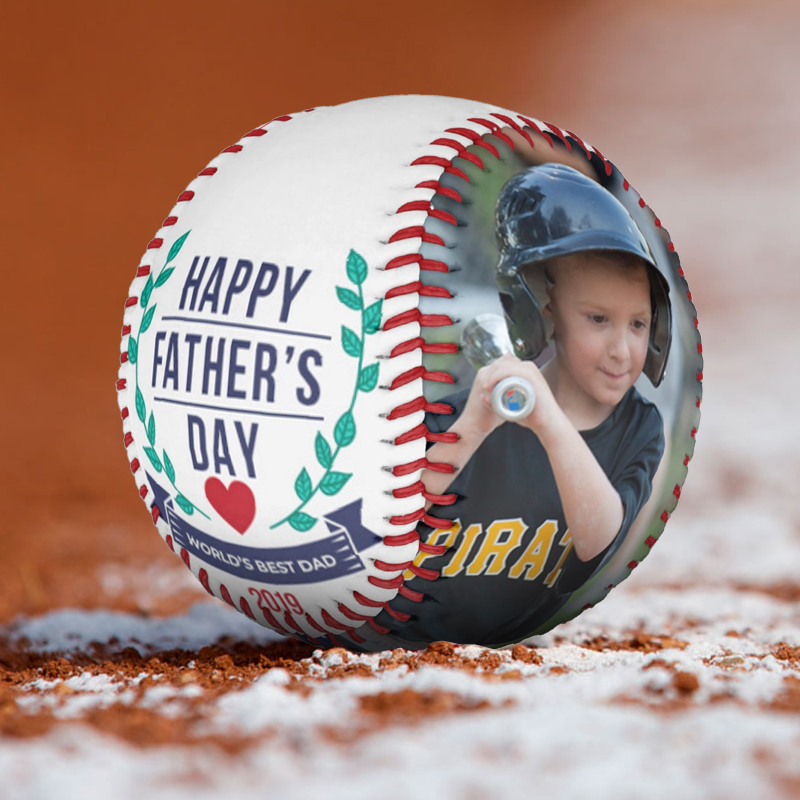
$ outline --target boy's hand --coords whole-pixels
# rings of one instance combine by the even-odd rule
[[[534,409],[528,417],[517,421],[517,424],[527,427],[537,434],[546,429],[560,411],[548,383],[537,366],[531,361],[524,361],[511,354],[507,354],[478,371],[462,416],[471,430],[485,438],[497,427],[505,421],[492,410],[492,390],[499,381],[512,376],[526,379],[531,385],[536,395]]]

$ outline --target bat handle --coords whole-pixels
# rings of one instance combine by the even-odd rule
[[[526,418],[533,410],[535,403],[535,393],[530,383],[525,379],[511,376],[500,381],[495,386],[492,393],[492,407],[496,414],[507,421],[516,421]]]

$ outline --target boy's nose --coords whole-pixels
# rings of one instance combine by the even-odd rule
[[[628,361],[630,350],[625,330],[613,333],[609,346],[609,355],[620,362]]]

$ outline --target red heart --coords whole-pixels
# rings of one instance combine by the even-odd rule
[[[255,516],[256,507],[254,495],[247,485],[240,481],[233,481],[228,488],[217,478],[213,477],[207,479],[205,483],[205,494],[210,503],[223,519],[241,534],[244,534],[251,524]]]

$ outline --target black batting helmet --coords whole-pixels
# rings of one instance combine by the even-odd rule
[[[648,265],[653,313],[647,354],[643,370],[654,386],[659,386],[663,378],[671,341],[671,311],[668,282],[658,267],[644,238],[624,206],[600,184],[573,168],[559,163],[547,163],[527,170],[513,177],[502,188],[495,207],[496,230],[500,247],[500,256],[496,276],[509,333],[517,355],[525,359],[534,359],[544,350],[549,338],[541,307],[546,301],[543,279],[531,286],[523,280],[520,270],[529,265],[543,265],[548,260],[559,256],[591,250],[618,251],[634,254]]]

